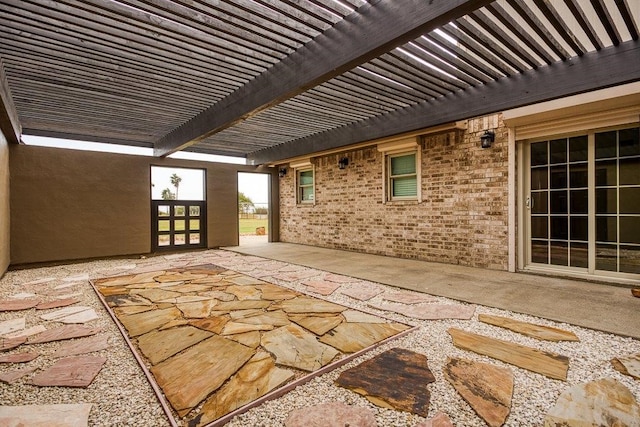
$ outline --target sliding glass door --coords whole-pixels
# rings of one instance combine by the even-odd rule
[[[525,199],[527,248],[526,255],[528,266],[595,274],[616,275],[640,274],[640,129],[636,127],[584,133],[530,142],[525,152],[527,160]]]

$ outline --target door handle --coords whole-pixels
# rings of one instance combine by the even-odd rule
[[[528,209],[532,209],[534,205],[534,201],[532,197],[530,196],[529,195],[526,199],[526,208]]]

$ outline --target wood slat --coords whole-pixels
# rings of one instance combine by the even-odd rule
[[[611,41],[614,45],[618,45],[621,41],[621,37],[617,29],[613,23],[611,16],[603,0],[591,0],[591,4],[596,12],[600,21],[605,29]]]
[[[563,39],[576,53],[578,55],[583,55],[586,51],[586,50],[575,36],[570,29],[562,19],[558,13],[553,7],[549,7],[549,4],[544,0],[533,0],[534,3]]]
[[[638,24],[634,19],[630,9],[629,4],[629,0],[614,0],[629,32],[633,40],[638,40],[639,37]],[[630,0],[631,1],[635,0]]]
[[[571,11],[585,33],[596,50],[601,50],[604,46],[588,19],[583,10],[577,2],[576,0],[563,0],[567,6]]]
[[[472,0],[451,0],[427,5],[419,0],[405,0],[402,5],[381,2],[362,6],[358,11],[358,20],[342,20],[288,57],[251,81],[240,90],[195,117],[158,141],[154,153],[158,156],[167,155],[214,133],[224,129],[268,107],[284,101],[302,92],[308,88],[317,85],[382,54],[419,36],[436,28],[440,25],[477,8],[490,1]],[[384,25],[389,22],[394,22],[393,26]]]

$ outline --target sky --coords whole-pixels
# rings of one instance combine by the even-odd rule
[[[178,191],[179,200],[203,200],[204,176],[202,170],[180,168],[153,167],[152,168],[152,197],[160,200],[162,190],[168,188],[175,194],[175,188],[170,181],[170,176],[175,173],[182,178]],[[78,141],[63,139],[23,135],[22,138],[26,145],[30,145],[103,152],[148,156],[153,156],[152,148],[136,147],[104,143]],[[265,174],[251,173],[238,173],[238,188],[256,204],[266,204],[268,200],[268,190],[269,176]],[[187,152],[177,152],[167,157],[174,158],[225,163],[242,164],[246,163],[244,158],[213,155]]]

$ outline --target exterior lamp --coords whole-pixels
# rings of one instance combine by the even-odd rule
[[[281,178],[285,176],[287,172],[287,169],[283,167],[279,169],[279,177]]]
[[[495,132],[493,131],[488,130],[484,132],[480,139],[481,141],[481,148],[485,149],[486,148],[490,148],[492,144],[495,140]]]
[[[345,169],[348,164],[349,164],[349,159],[346,157],[344,157],[340,159],[338,163],[339,169]]]

